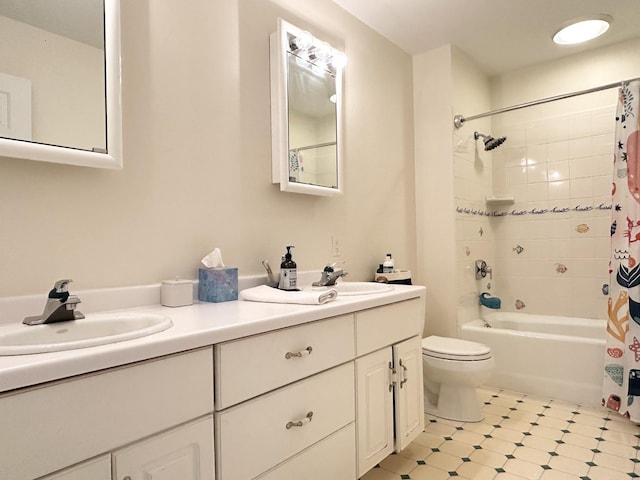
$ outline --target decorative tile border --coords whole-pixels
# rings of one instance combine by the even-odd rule
[[[456,207],[456,212],[462,214],[491,217],[515,216],[532,215],[538,215],[573,212],[586,212],[596,210],[611,210],[612,206],[601,203],[596,206],[591,205],[587,206],[577,205],[573,208],[556,206],[550,209],[540,209],[534,208],[530,210],[519,210],[513,209],[510,211],[500,211],[496,210],[492,211],[466,208],[460,207]]]

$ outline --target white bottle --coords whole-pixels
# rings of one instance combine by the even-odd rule
[[[392,273],[394,269],[394,261],[392,258],[392,254],[388,253],[383,264],[383,273]]]

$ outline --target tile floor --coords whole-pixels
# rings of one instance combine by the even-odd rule
[[[426,415],[426,430],[401,453],[390,456],[365,475],[361,480],[395,480],[400,479],[423,480],[467,480],[627,480],[640,477],[640,427],[626,421],[617,414],[601,408],[586,407],[497,389],[480,389],[479,395],[484,404],[484,421],[477,423],[453,422]]]

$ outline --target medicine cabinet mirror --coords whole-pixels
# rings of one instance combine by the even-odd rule
[[[272,183],[279,183],[282,191],[325,196],[340,195],[343,190],[342,167],[342,94],[343,69],[346,62],[346,56],[326,43],[279,18],[277,31],[271,35],[271,98],[272,132]]]
[[[8,157],[101,168],[122,168],[121,90],[120,67],[120,0],[0,0],[0,57],[2,61],[0,69],[0,157]]]

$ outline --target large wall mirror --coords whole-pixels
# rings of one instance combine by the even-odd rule
[[[346,56],[323,41],[279,18],[277,31],[271,37],[271,100],[272,122],[272,181],[279,184],[282,191],[328,196],[341,194],[343,190],[342,165],[342,73],[346,60]]]
[[[0,0],[0,134],[0,156],[102,168],[122,168],[121,88],[120,67],[120,0]]]

